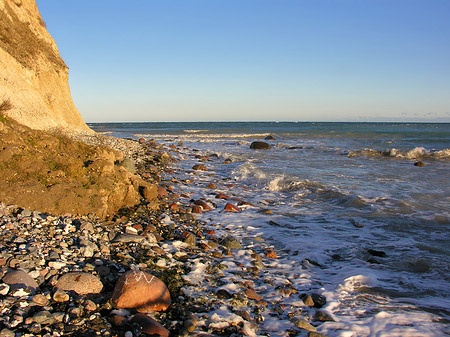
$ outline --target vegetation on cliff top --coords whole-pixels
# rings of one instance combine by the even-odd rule
[[[50,44],[38,37],[30,27],[30,23],[20,21],[20,20],[7,2],[4,3],[5,11],[0,11],[0,48],[6,51],[25,67],[29,69],[34,69],[36,66],[36,59],[38,55],[44,55],[51,62],[55,65],[55,71],[68,69],[66,65],[58,53],[52,48]],[[37,20],[41,26],[46,26],[42,19],[38,14]]]

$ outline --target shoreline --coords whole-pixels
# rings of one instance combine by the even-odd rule
[[[171,191],[171,185],[178,184],[169,165],[161,182],[167,189],[162,191],[161,209],[149,211],[148,209],[122,210],[122,214],[128,215],[100,222],[88,217],[55,217],[2,204],[0,215],[3,247],[1,260],[2,278],[9,268],[25,270],[38,284],[36,295],[26,294],[11,295],[9,291],[1,296],[3,310],[1,315],[2,327],[13,332],[58,335],[90,335],[121,336],[134,328],[127,320],[124,326],[117,326],[110,322],[117,322],[115,315],[129,315],[134,313],[125,311],[115,312],[110,300],[112,290],[117,279],[132,266],[152,273],[163,280],[171,291],[172,305],[164,312],[154,313],[153,317],[169,330],[172,337],[192,333],[202,336],[228,336],[236,333],[249,336],[267,336],[274,333],[279,336],[306,335],[307,330],[315,330],[321,321],[312,321],[315,312],[321,311],[305,305],[299,295],[300,279],[291,281],[270,273],[270,269],[282,267],[278,263],[281,253],[258,236],[253,240],[245,239],[242,229],[208,223],[191,212],[194,206],[209,207],[207,202],[194,204],[187,197]],[[67,302],[57,302],[54,298],[56,290],[54,284],[62,274],[74,271],[86,272],[100,277],[104,287],[99,294],[83,296],[70,292]],[[121,235],[126,233],[144,237],[142,242],[113,242]],[[91,311],[84,309],[75,315],[69,311],[74,307],[82,307],[87,300],[94,302],[96,308]],[[53,319],[39,323],[36,314],[41,311],[49,312]],[[32,298],[41,294],[48,299],[47,305],[36,304]],[[159,143],[159,152],[177,153],[177,147],[167,148]],[[267,327],[277,322],[277,326],[272,326],[270,333]],[[135,166],[143,165],[138,160]],[[310,333],[313,337],[322,335]],[[124,140],[116,141],[123,144]]]

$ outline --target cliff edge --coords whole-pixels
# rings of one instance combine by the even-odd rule
[[[0,5],[0,103],[7,102],[11,107],[6,113],[18,122],[31,128],[40,130],[59,129],[68,129],[72,131],[91,132],[73,103],[68,82],[68,68],[60,56],[56,43],[47,31],[36,4],[35,0],[1,0]]]

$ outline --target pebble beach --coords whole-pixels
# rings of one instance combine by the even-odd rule
[[[239,217],[249,210],[270,214],[271,209],[260,209],[232,195],[232,184],[213,182],[213,174],[208,172],[208,161],[221,160],[213,155],[200,157],[191,152],[192,169],[182,173],[190,178],[179,181],[180,173],[171,168],[171,162],[182,159],[187,153],[182,144],[166,146],[142,139],[138,142],[102,136],[90,138],[89,143],[100,142],[125,152],[126,157],[132,159],[141,177],[151,176],[160,180],[159,196],[161,201],[159,207],[144,205],[120,210],[117,214],[102,221],[92,216],[77,216],[69,214],[57,216],[2,203],[0,208],[1,252],[0,314],[1,336],[134,336],[155,334],[162,336],[324,336],[318,332],[323,322],[334,320],[333,316],[322,308],[326,303],[326,297],[318,292],[313,292],[308,275],[283,273],[295,267],[283,258],[285,253],[276,249],[251,229],[225,221],[221,223],[209,221],[207,214]],[[170,293],[170,300],[161,307],[143,308],[139,305],[121,305],[118,299],[126,290],[118,289],[121,277],[125,277],[125,284],[132,280],[154,286],[154,278],[161,280]],[[207,186],[208,195],[192,197],[192,192],[184,192],[188,186],[203,185],[207,176],[212,178]],[[133,302],[146,294],[146,288],[140,293],[131,295]]]

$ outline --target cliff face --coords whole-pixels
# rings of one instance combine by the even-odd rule
[[[44,130],[53,129],[69,129],[75,131],[92,132],[87,126],[73,103],[68,82],[68,68],[60,56],[55,42],[47,31],[36,4],[35,0],[0,0],[0,103],[9,101],[12,107],[5,113],[20,123],[34,129]]]

